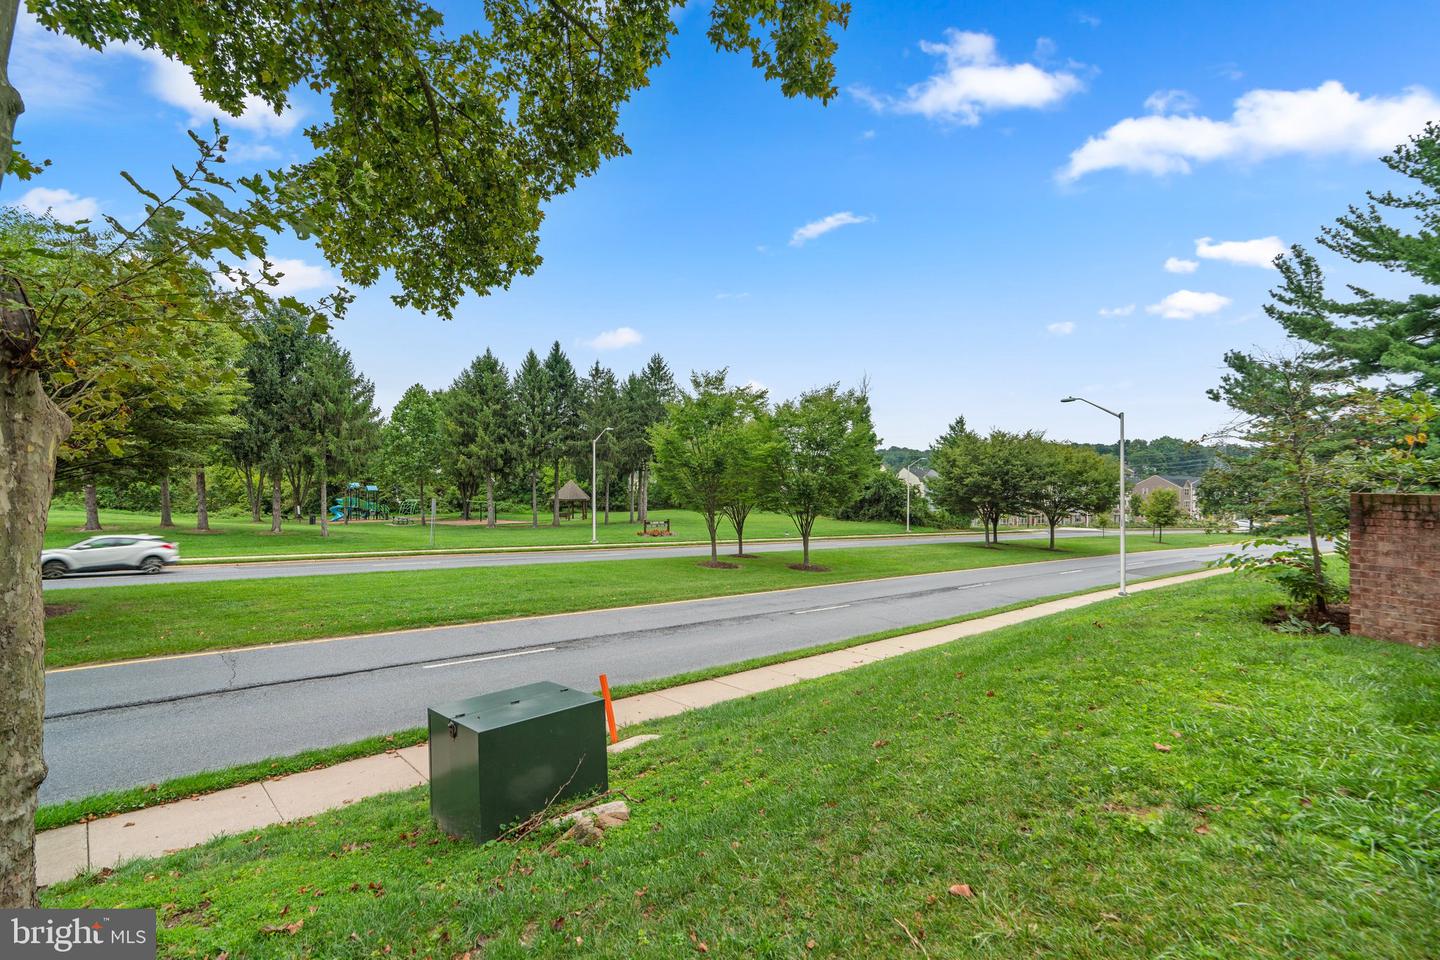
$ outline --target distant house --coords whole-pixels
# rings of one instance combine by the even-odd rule
[[[1171,475],[1162,475],[1154,474],[1132,485],[1130,496],[1138,495],[1147,496],[1155,490],[1166,489],[1172,490],[1177,494],[1180,514],[1194,519],[1200,516],[1197,494],[1200,478],[1193,476]]]
[[[917,465],[909,467],[902,467],[897,471],[897,476],[922,498],[928,499],[928,484],[939,476],[937,472],[929,467]]]

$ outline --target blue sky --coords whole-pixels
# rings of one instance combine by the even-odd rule
[[[994,4],[857,4],[839,46],[839,96],[828,106],[786,99],[737,56],[714,53],[704,40],[705,8],[685,9],[671,57],[623,113],[632,156],[612,162],[549,209],[541,240],[545,265],[507,291],[465,301],[453,322],[393,307],[386,282],[362,292],[336,331],[389,407],[412,382],[440,388],[487,345],[513,368],[527,348],[559,340],[582,369],[598,358],[623,374],[659,350],[679,373],[722,366],[784,398],[821,382],[870,380],[878,431],[885,443],[924,446],[958,413],[978,427],[1039,428],[1056,438],[1109,441],[1113,425],[1096,412],[1055,402],[1072,391],[1128,412],[1131,436],[1200,436],[1226,419],[1206,397],[1227,348],[1279,345],[1284,337],[1260,309],[1276,275],[1265,264],[1275,243],[1306,242],[1366,189],[1393,183],[1375,157],[1440,113],[1440,6],[1414,3]],[[175,66],[136,51],[86,52],[22,23],[11,71],[29,106],[17,130],[27,152],[54,165],[30,184],[6,180],[1,198],[73,217],[102,211],[127,220],[140,206],[117,172],[121,168],[153,184],[190,156],[184,132],[211,114]],[[279,118],[258,111],[228,122],[242,167],[270,165],[304,153],[303,126],[321,107],[302,98],[295,113]],[[321,294],[332,280],[315,250],[286,237],[275,244],[302,296]]]

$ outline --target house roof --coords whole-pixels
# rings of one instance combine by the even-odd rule
[[[935,478],[939,476],[937,471],[929,467],[902,467],[896,472],[908,472],[910,475],[922,480],[927,480]]]
[[[575,501],[588,502],[590,497],[574,480],[570,480],[561,488],[558,494],[558,499],[562,501]]]
[[[1198,486],[1201,478],[1194,476],[1167,474],[1150,474],[1138,482],[1143,483],[1150,479],[1159,479],[1178,487],[1183,487],[1187,485]]]

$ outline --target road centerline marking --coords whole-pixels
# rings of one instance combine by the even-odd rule
[[[430,664],[421,665],[421,669],[429,669],[474,663],[548,652],[554,652],[557,648],[552,646],[476,657]]]
[[[797,615],[828,611],[842,609],[852,605],[849,603],[835,605],[801,610],[791,611],[791,615]]]

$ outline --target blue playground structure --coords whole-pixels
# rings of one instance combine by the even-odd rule
[[[379,501],[379,487],[372,484],[363,485],[352,481],[347,485],[350,492],[345,496],[337,498],[330,508],[330,522],[341,522],[347,518],[372,519],[388,519],[390,515],[389,504]]]

